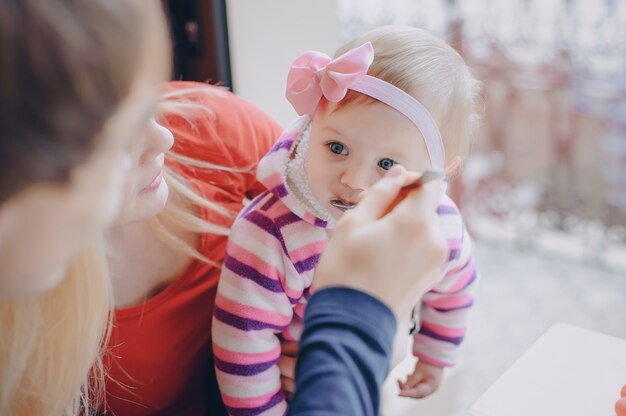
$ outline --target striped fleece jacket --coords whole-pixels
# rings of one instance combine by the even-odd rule
[[[257,177],[268,190],[257,197],[240,213],[231,230],[218,289],[212,329],[213,345],[217,377],[224,402],[231,415],[284,415],[287,407],[281,388],[280,373],[277,365],[281,352],[280,340],[296,340],[300,338],[305,307],[311,293],[315,267],[328,241],[328,224],[308,211],[287,186],[286,165],[307,120],[301,117],[286,130],[258,166]],[[444,196],[438,208],[439,219],[450,248],[449,260],[444,264],[440,282],[421,299],[417,308],[418,330],[414,335],[414,355],[427,362],[444,367],[454,365],[458,348],[464,336],[476,282],[476,278],[470,240],[458,209],[449,197]]]

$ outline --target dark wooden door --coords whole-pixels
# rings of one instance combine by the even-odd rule
[[[164,0],[164,6],[169,18],[174,48],[173,78],[179,80],[187,80],[208,82],[233,88],[231,75],[225,0]]]

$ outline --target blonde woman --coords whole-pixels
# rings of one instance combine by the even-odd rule
[[[128,162],[127,147],[134,132],[144,129],[155,104],[157,86],[167,78],[169,63],[166,28],[157,3],[134,0],[114,2],[107,0],[75,1],[71,0],[10,0],[0,2],[0,184],[0,415],[72,415],[90,407],[92,399],[87,388],[88,372],[98,355],[109,308],[109,285],[98,244],[82,248],[113,220],[121,204]]]

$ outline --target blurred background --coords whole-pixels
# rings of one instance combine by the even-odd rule
[[[296,115],[283,97],[288,64],[303,50],[316,49],[331,55],[340,44],[373,27],[385,24],[403,24],[429,29],[452,44],[464,57],[484,84],[484,116],[480,135],[462,173],[452,181],[451,193],[461,208],[468,227],[476,242],[476,257],[482,281],[461,361],[451,372],[439,392],[422,401],[396,398],[393,376],[403,377],[413,361],[408,360],[396,369],[385,389],[384,415],[433,414],[462,415],[487,387],[551,325],[560,320],[626,339],[626,123],[626,0],[263,0],[171,0],[165,3],[170,15],[176,53],[174,77],[220,83],[264,109],[285,126]]]

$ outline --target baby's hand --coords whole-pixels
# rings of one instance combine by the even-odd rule
[[[439,386],[441,382],[444,368],[423,362],[418,361],[412,374],[408,375],[406,382],[402,382],[401,380],[397,380],[400,389],[399,396],[404,397],[419,398],[423,398],[433,393]]]
[[[291,341],[283,341],[281,343],[281,356],[278,363],[281,376],[281,383],[283,392],[287,400],[291,400],[295,392],[295,375],[296,359],[299,347],[299,342]]]

